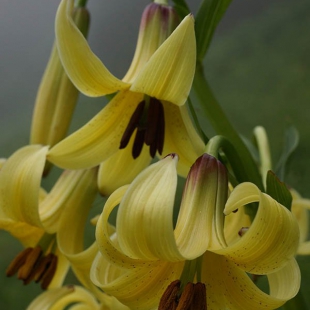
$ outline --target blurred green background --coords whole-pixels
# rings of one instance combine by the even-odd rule
[[[246,0],[239,1],[235,0],[229,9],[214,38],[205,62],[205,71],[214,92],[230,119],[240,133],[247,138],[251,138],[253,128],[257,125],[264,125],[269,135],[274,163],[279,159],[285,128],[291,123],[300,131],[300,144],[290,164],[286,181],[304,196],[310,197],[309,183],[310,179],[309,155],[310,151],[309,105],[310,95],[310,45],[309,36],[310,22],[309,18],[310,4],[309,0],[255,1]],[[19,0],[12,1],[14,7],[8,7],[5,1],[1,0],[0,39],[4,44],[0,47],[2,80],[0,124],[1,136],[1,156],[6,157],[19,147],[27,144],[33,104],[40,78],[45,66],[53,39],[53,19],[59,1],[51,1],[48,9],[43,1],[33,1],[31,6]],[[113,73],[120,77],[124,74],[133,54],[141,12],[148,1],[130,1],[130,16],[128,12],[128,1],[110,8],[98,1],[88,1],[92,16],[92,26],[89,38],[91,45],[100,58],[104,60]],[[9,263],[21,249],[21,245],[5,232],[0,231],[0,309],[25,309],[29,302],[40,292],[40,288],[33,284],[25,287],[15,278],[5,278],[5,270]],[[77,128],[103,107],[104,99],[89,99],[81,96],[71,130]],[[302,271],[302,291],[308,298],[308,305],[310,309],[310,257],[297,257]],[[12,32],[10,26],[4,27],[5,17],[15,20],[16,32]],[[36,23],[42,24],[29,36],[27,25]],[[10,49],[12,54],[17,48],[20,56],[12,56]],[[34,19],[28,10],[37,12]],[[25,39],[13,36],[19,32]],[[4,52],[14,59],[5,59]],[[199,1],[195,1],[193,5],[194,12]],[[203,122],[203,127],[208,128],[208,124]]]

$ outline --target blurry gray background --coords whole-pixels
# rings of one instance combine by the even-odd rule
[[[274,161],[279,157],[284,129],[291,122],[301,131],[301,142],[288,176],[289,184],[298,188],[301,193],[310,197],[309,138],[310,61],[309,57],[310,1],[306,0],[234,0],[218,29],[205,62],[207,75],[214,92],[235,126],[245,137],[250,138],[253,127],[260,124],[265,125],[270,136]],[[54,19],[59,0],[30,0],[0,0],[0,72],[1,76],[0,89],[0,157],[7,157],[18,148],[27,144],[33,106],[38,86],[49,56],[54,37]],[[93,50],[104,62],[111,72],[120,78],[125,74],[134,52],[141,13],[149,1],[137,0],[133,1],[123,0],[89,0],[88,7],[91,13],[91,28],[89,34],[89,41]],[[5,232],[0,231],[0,309],[24,309],[29,302],[40,290],[35,284],[25,288],[16,278],[9,279],[5,278],[5,268],[22,247]],[[77,111],[71,130],[77,128],[91,118],[106,103],[103,98],[91,99],[81,96]],[[310,268],[309,259],[300,257],[302,272],[309,272]],[[303,277],[303,290],[310,295],[310,287],[307,277]],[[187,2],[195,14],[200,0],[190,1]]]

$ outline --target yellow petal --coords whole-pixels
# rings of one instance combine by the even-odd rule
[[[129,88],[130,84],[125,83],[113,76],[98,58],[91,50],[86,40],[83,35],[78,29],[71,18],[74,0],[62,0],[59,7],[56,17],[56,24],[55,28],[57,45],[61,61],[68,75],[75,86],[84,94],[90,96],[104,96],[102,95],[113,93],[119,90]]]
[[[53,147],[48,154],[48,160],[60,167],[68,169],[81,169],[95,166],[108,158],[118,150],[122,136],[127,126],[131,116],[137,106],[143,99],[143,95],[127,91],[123,91],[116,95],[107,105],[107,106],[85,125],[77,131]]]
[[[107,263],[102,256],[98,256],[95,260],[92,270],[92,278],[96,285],[103,289],[105,292],[114,296],[121,302],[126,305],[131,309],[139,310],[150,309],[156,309],[158,305],[161,296],[169,284],[174,280],[180,278],[180,277],[184,263],[151,262],[144,267],[134,267],[128,270],[121,270]]]
[[[66,207],[71,204],[75,204],[81,201],[84,197],[86,183],[88,186],[87,181],[85,184],[85,171],[81,170],[76,171],[64,171],[61,175],[52,189],[46,197],[40,204],[40,216],[41,220],[46,232],[51,234],[57,232],[60,217]],[[95,176],[95,172],[88,172]]]
[[[285,266],[294,256],[297,250],[299,238],[299,231],[297,222],[291,212],[269,196],[263,193],[252,183],[242,183],[235,188],[228,199],[224,213],[228,214],[234,210],[241,208],[245,204],[252,202],[258,202],[259,204],[257,213],[253,222],[249,229],[236,243],[232,244],[226,248],[215,252],[225,256],[235,262],[241,268],[248,272],[255,274],[264,274],[273,272]]]
[[[192,165],[199,156],[203,154],[205,145],[197,133],[189,116],[186,106],[178,107],[168,102],[164,102],[165,124],[166,127],[165,132],[165,141],[163,151],[164,156],[171,153],[175,153],[179,155],[178,172],[181,176],[186,177]]]
[[[23,222],[15,221],[8,219],[4,219],[1,214],[0,225],[0,229],[9,232],[12,236],[20,241],[25,248],[35,246],[42,236],[44,232],[45,231],[41,228],[36,227]]]
[[[117,216],[116,230],[120,247],[123,252],[130,257],[137,259],[155,260],[163,258],[168,258],[172,261],[176,261],[184,259],[179,252],[175,241],[173,227],[173,210],[177,181],[177,174],[176,170],[177,156],[170,155],[158,162],[150,166],[137,176],[129,187],[120,204]]]
[[[39,216],[38,206],[40,194],[40,184],[45,162],[48,147],[43,147],[39,145],[32,145],[21,148],[10,157],[5,163],[0,172],[0,206],[1,212],[14,221],[24,222],[37,227],[41,227],[42,225]]]
[[[158,49],[153,55],[138,75],[131,87],[132,91],[144,93],[155,98],[171,102],[177,105],[183,105],[187,99],[192,83],[194,75],[196,63],[196,46],[194,28],[194,20],[191,14],[183,19],[181,23],[170,36]]]
[[[104,258],[112,264],[116,264],[120,268],[132,268],[132,266],[148,266],[150,262],[147,260],[140,260],[131,258],[123,253],[115,241],[115,239],[112,240],[111,235],[111,229],[108,220],[111,213],[118,205],[126,192],[129,186],[125,185],[114,192],[112,194],[108,199],[100,216],[97,222],[96,229],[96,238],[97,244],[101,253]]]
[[[70,285],[59,288],[57,288],[50,290],[46,291],[35,298],[27,308],[27,310],[50,310],[53,305],[57,301],[65,296],[74,292],[74,286]]]
[[[102,293],[91,283],[89,276],[89,271],[93,260],[98,250],[96,243],[84,251],[84,229],[89,211],[95,198],[97,193],[96,180],[96,169],[92,169],[84,171],[82,176],[75,189],[75,195],[69,198],[59,220],[57,239],[59,249],[64,256],[70,261],[73,271],[81,283],[87,288],[93,291],[99,299]]]
[[[105,196],[112,194],[112,192],[123,185],[130,184],[133,180],[142,170],[148,166],[151,161],[151,158],[149,154],[149,149],[144,145],[141,153],[138,158],[134,159],[132,156],[132,148],[135,135],[133,134],[131,138],[129,143],[126,148],[118,151],[113,155],[103,162],[101,163],[100,168],[98,174],[98,185],[100,193]]]
[[[202,281],[206,283],[207,299],[207,306],[208,310],[228,309],[232,310],[249,309],[253,310],[274,309],[278,308],[288,300],[294,297],[299,290],[300,277],[298,265],[294,259],[289,262],[284,268],[268,276],[270,288],[270,295],[263,292],[255,285],[248,275],[234,264],[222,256],[207,252],[204,256],[202,271]]]
[[[92,294],[84,288],[79,286],[74,286],[72,292],[63,296],[53,303],[53,305],[49,308],[47,309],[51,310],[55,310],[66,309],[70,304],[70,309],[81,310],[93,310],[91,309],[97,310],[101,310],[100,305]],[[71,305],[74,304],[74,306]]]

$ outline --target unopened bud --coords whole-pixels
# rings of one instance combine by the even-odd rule
[[[37,95],[33,114],[30,141],[31,144],[39,144],[52,146],[54,145],[65,137],[71,121],[79,93],[68,77],[62,66],[61,62],[58,55],[56,44],[54,44],[51,55],[39,87]],[[74,10],[74,19],[77,26],[86,37],[89,23],[89,14],[87,10],[79,7]],[[48,162],[44,174],[45,176],[51,167]]]

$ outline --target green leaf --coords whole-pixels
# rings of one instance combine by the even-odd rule
[[[190,10],[185,0],[173,0],[174,6],[174,8],[178,14],[181,19],[182,19],[190,13]]]
[[[294,126],[290,126],[285,132],[284,142],[282,154],[277,164],[276,169],[276,173],[282,181],[283,179],[284,181],[285,174],[285,170],[292,154],[296,149],[298,145],[299,141],[299,134],[297,130]]]
[[[276,176],[276,174],[271,171],[268,171],[267,175],[266,188],[266,193],[288,209],[291,210],[292,196],[290,192],[284,182],[279,181],[281,180]]]
[[[202,61],[206,53],[212,38],[215,30],[218,24],[222,18],[225,12],[232,0],[204,0],[201,4],[198,11],[196,18],[195,27],[196,32],[197,48],[197,61],[203,62]]]

